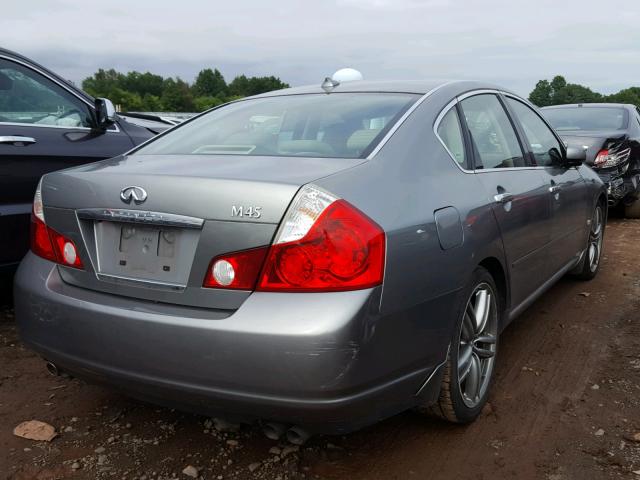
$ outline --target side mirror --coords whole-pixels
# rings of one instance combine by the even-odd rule
[[[113,104],[109,99],[103,98],[97,98],[95,101],[95,107],[97,128],[103,130],[107,129],[111,125],[116,121],[116,113],[115,108]]]
[[[586,161],[586,150],[583,148],[573,146],[569,146],[566,150],[566,154],[564,160],[564,164],[569,167],[578,166],[582,164]]]

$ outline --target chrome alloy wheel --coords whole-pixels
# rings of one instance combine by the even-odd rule
[[[482,400],[489,386],[496,352],[497,326],[497,310],[496,295],[491,285],[484,282],[476,286],[469,298],[465,309],[459,341],[458,354],[458,380],[460,392],[465,405],[470,408],[475,408]]]
[[[603,215],[602,206],[598,205],[595,210],[592,219],[587,250],[587,259],[590,271],[594,273],[597,269],[599,264],[601,254],[603,238]]]

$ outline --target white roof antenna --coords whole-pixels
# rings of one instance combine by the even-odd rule
[[[326,93],[330,93],[336,87],[342,83],[353,81],[363,80],[363,76],[361,72],[352,68],[345,68],[337,70],[331,77],[326,77],[321,85],[321,87]]]

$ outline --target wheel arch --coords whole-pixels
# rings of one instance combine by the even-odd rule
[[[504,325],[505,312],[510,304],[510,293],[509,286],[505,269],[501,261],[495,257],[486,257],[477,265],[484,268],[490,273],[493,278],[500,295],[500,301],[499,308],[501,312],[499,329],[501,329]]]

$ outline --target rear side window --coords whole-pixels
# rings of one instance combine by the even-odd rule
[[[221,107],[203,115],[158,138],[139,150],[138,154],[150,154],[211,155],[215,154],[269,156],[297,156],[351,158],[364,158],[371,152],[387,132],[420,96],[412,94],[380,93],[333,93],[277,96],[244,100]]]
[[[492,94],[480,94],[465,99],[460,102],[471,137],[474,150],[478,160],[475,165],[478,169],[526,167],[523,153],[514,130],[504,108],[496,96]]]
[[[557,165],[561,162],[562,156],[562,148],[560,143],[550,129],[544,122],[530,107],[519,101],[507,96],[507,102],[519,120],[523,128],[537,166],[546,166]]]
[[[442,142],[445,146],[450,154],[461,167],[467,167],[464,142],[460,122],[456,108],[452,108],[443,116],[437,129],[437,133]]]

